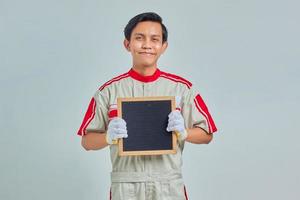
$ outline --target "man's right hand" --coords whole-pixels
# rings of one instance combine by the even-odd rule
[[[128,137],[126,123],[124,119],[118,117],[114,117],[110,122],[109,121],[108,128],[106,136],[106,142],[111,145],[112,144],[117,144],[117,140],[121,138],[126,138]]]

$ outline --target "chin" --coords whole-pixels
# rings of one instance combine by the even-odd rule
[[[149,67],[157,65],[156,64],[156,62],[154,61],[148,61],[150,62],[145,61],[147,62],[142,62],[141,65],[145,66],[149,66]]]
[[[155,64],[151,63],[152,64],[148,63],[145,63],[141,64],[141,66],[150,68],[151,67],[155,66]]]

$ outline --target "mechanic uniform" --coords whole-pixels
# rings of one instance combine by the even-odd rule
[[[204,129],[207,133],[215,133],[217,129],[207,107],[199,94],[192,89],[192,84],[185,79],[175,75],[161,71],[158,68],[152,76],[142,76],[131,68],[128,72],[114,78],[107,82],[98,89],[91,100],[84,118],[77,135],[83,135],[89,132],[105,132],[110,119],[117,116],[117,97],[138,97],[161,96],[176,96],[177,109],[180,110],[184,120],[186,129],[197,127]],[[177,154],[137,156],[118,156],[118,145],[110,145],[110,153],[112,165],[111,180],[111,200],[184,200],[188,199],[186,193],[181,173],[182,161],[182,153],[184,146],[184,141],[178,142]]]

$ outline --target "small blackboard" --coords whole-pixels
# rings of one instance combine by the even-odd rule
[[[118,116],[126,121],[127,124],[128,138],[126,138],[119,140],[119,156],[132,155],[153,155],[172,154],[176,153],[176,134],[168,132],[166,130],[168,123],[168,116],[171,111],[175,109],[175,97],[136,97],[134,98],[118,98]]]

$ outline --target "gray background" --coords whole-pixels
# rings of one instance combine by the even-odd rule
[[[246,1],[229,0],[193,1],[150,1],[50,0],[46,1],[30,0],[24,1],[0,0],[0,29],[1,105],[0,120],[1,132],[0,199],[7,200],[48,200],[52,199],[67,200],[108,200],[109,188],[109,173],[111,169],[108,149],[87,153],[80,145],[80,138],[76,134],[90,99],[99,86],[114,76],[128,71],[131,66],[131,57],[122,46],[124,27],[130,18],[143,11],[155,11],[161,15],[169,30],[169,47],[159,62],[160,69],[180,75],[192,81],[206,102],[219,130],[209,145],[187,145],[184,154],[184,177],[190,200],[241,200],[266,199],[279,200],[284,199],[295,200],[300,198],[299,186],[300,182],[299,131],[297,127],[299,111],[299,58],[300,52],[299,1],[258,0]]]

